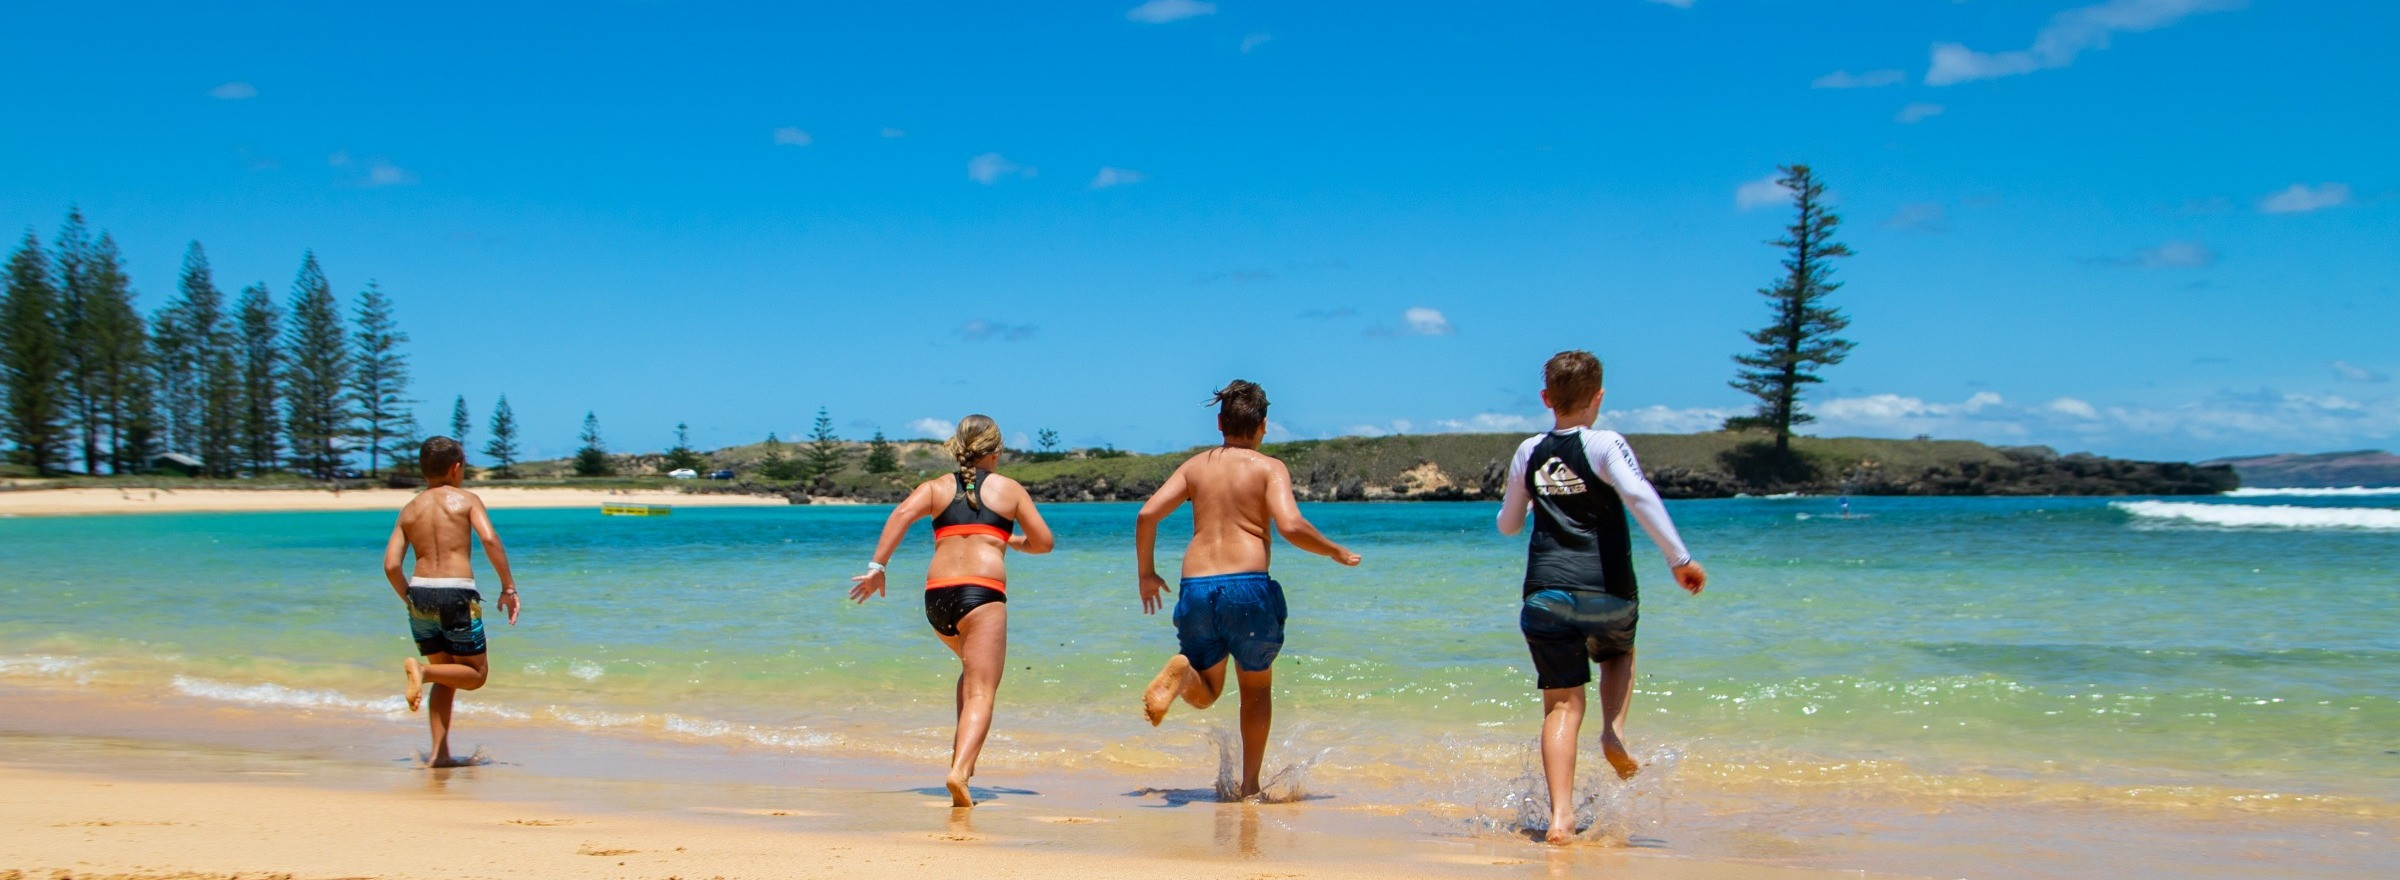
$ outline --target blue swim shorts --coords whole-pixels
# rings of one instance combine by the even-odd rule
[[[1281,586],[1264,571],[1182,578],[1173,614],[1181,651],[1195,669],[1208,669],[1230,657],[1240,670],[1261,671],[1269,669],[1282,648],[1287,610]]]
[[[421,655],[444,653],[459,657],[483,655],[487,649],[480,613],[480,595],[471,578],[413,578],[407,590],[410,630]]]
[[[1591,680],[1590,664],[1620,657],[1632,650],[1638,622],[1638,603],[1604,593],[1577,590],[1545,589],[1526,595],[1520,613],[1520,626],[1534,660],[1539,689],[1580,688]]]

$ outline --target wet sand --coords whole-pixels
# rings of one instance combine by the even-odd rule
[[[697,743],[462,715],[456,748],[486,763],[452,770],[422,769],[423,717],[241,708],[183,698],[127,702],[100,689],[6,688],[0,698],[0,821],[0,871],[149,874],[283,872],[303,877],[1044,877],[1519,877],[1581,875],[1684,880],[1856,877],[2118,878],[2128,866],[2152,876],[2374,878],[2400,848],[2400,823],[2384,816],[2144,808],[1931,794],[1901,798],[1688,779],[1663,791],[1665,821],[1625,838],[1554,848],[1532,843],[1521,830],[1489,829],[1444,803],[1398,804],[1350,784],[1312,787],[1300,801],[1275,804],[1218,803],[1206,782],[1219,769],[1205,756],[1132,774],[995,761],[976,782],[979,808],[951,811],[935,766],[826,751]]]
[[[248,490],[228,489],[155,489],[66,488],[0,491],[0,516],[53,516],[146,513],[245,512],[306,512],[396,510],[416,495],[416,490],[394,489],[347,490],[337,493],[325,490],[275,489]],[[631,491],[620,493],[597,489],[478,487],[471,489],[493,509],[514,509],[596,507],[606,503],[661,504],[680,507],[786,506],[790,502],[781,496],[690,494],[677,491]]]

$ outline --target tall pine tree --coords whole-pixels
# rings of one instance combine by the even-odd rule
[[[869,441],[865,467],[868,472],[878,474],[896,473],[900,468],[895,447],[878,428]]]
[[[614,473],[613,463],[608,454],[599,433],[599,424],[594,413],[587,411],[580,436],[582,444],[576,454],[574,468],[576,475],[589,477],[608,476]]]
[[[70,436],[67,421],[69,414],[66,341],[59,325],[59,303],[47,260],[34,233],[28,230],[21,244],[8,260],[5,299],[0,299],[0,385],[5,387],[6,408],[0,420],[18,461],[32,469],[37,476],[62,468],[67,459]]]
[[[291,289],[284,343],[287,359],[284,370],[285,430],[291,466],[317,479],[332,479],[340,472],[346,452],[345,438],[352,419],[351,401],[345,391],[350,374],[350,352],[334,295],[313,252],[308,252]]]
[[[64,374],[70,422],[84,473],[99,474],[104,432],[104,402],[90,317],[91,283],[87,272],[92,247],[87,226],[79,210],[71,207],[54,241],[51,263],[59,304],[57,319],[65,347]]]
[[[205,252],[196,240],[187,247],[176,297],[152,315],[152,368],[165,428],[161,439],[168,449],[195,455],[207,464],[205,423],[209,418],[209,374],[220,343],[222,296],[215,288]]]
[[[503,393],[498,399],[490,419],[489,427],[493,436],[483,449],[485,455],[495,461],[494,478],[509,479],[516,477],[512,467],[519,453],[517,442],[517,424],[512,409]]]
[[[1807,165],[1780,166],[1778,183],[1791,192],[1796,215],[1781,238],[1770,243],[1788,251],[1782,262],[1785,274],[1775,285],[1758,291],[1772,303],[1773,319],[1766,327],[1745,334],[1759,348],[1734,358],[1742,368],[1730,385],[1755,397],[1759,404],[1752,414],[1727,420],[1726,428],[1736,430],[1763,428],[1775,432],[1774,453],[1779,462],[1789,462],[1792,427],[1815,420],[1800,408],[1804,386],[1823,382],[1817,370],[1842,362],[1855,343],[1834,336],[1848,326],[1848,318],[1823,301],[1842,284],[1832,281],[1829,260],[1853,255],[1848,247],[1832,239],[1841,219],[1824,202],[1824,186]]]
[[[224,297],[215,285],[204,252],[197,241],[190,248],[182,291],[186,334],[200,348],[193,360],[199,405],[198,430],[193,449],[203,463],[204,472],[213,477],[231,477],[238,468],[241,388],[240,351],[233,323],[225,309]],[[192,271],[193,257],[197,259],[197,278]]]
[[[455,398],[450,424],[451,438],[459,443],[463,461],[472,447],[468,445],[467,439],[471,428],[471,418],[469,408],[462,394]],[[462,464],[462,478],[471,478],[473,474],[473,466]]]
[[[844,445],[833,429],[833,422],[827,410],[821,406],[813,425],[810,442],[804,451],[803,458],[806,479],[812,482],[824,480],[841,469],[844,457]]]
[[[281,469],[281,381],[283,362],[280,335],[283,316],[263,282],[244,288],[237,307],[236,350],[238,373],[233,380],[235,453],[240,465],[253,476],[265,475]]]
[[[398,329],[392,313],[392,303],[371,280],[355,302],[352,365],[349,386],[358,420],[356,433],[369,457],[369,476],[379,475],[381,460],[393,451],[387,446],[399,421],[408,416],[406,390],[409,378],[407,358],[398,349],[409,337]]]
[[[85,356],[96,383],[99,412],[106,431],[107,455],[112,473],[127,474],[143,469],[156,448],[158,427],[149,361],[150,353],[146,324],[134,305],[134,293],[113,237],[104,232],[91,250],[84,274],[88,285],[83,311]]]

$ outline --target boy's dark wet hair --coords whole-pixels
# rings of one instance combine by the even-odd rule
[[[1210,402],[1220,407],[1218,420],[1221,432],[1229,436],[1247,436],[1255,433],[1265,424],[1269,402],[1261,386],[1253,382],[1236,379],[1214,394]]]
[[[1581,350],[1561,351],[1547,361],[1544,368],[1545,389],[1552,409],[1557,412],[1568,412],[1589,402],[1592,396],[1602,389],[1603,366],[1600,360],[1590,352]]]
[[[422,474],[429,479],[443,477],[455,465],[462,464],[464,459],[463,449],[459,441],[445,436],[436,436],[426,439],[421,446],[419,460]]]

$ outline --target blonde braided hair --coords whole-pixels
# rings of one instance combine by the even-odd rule
[[[944,447],[958,463],[957,474],[961,480],[970,507],[979,511],[981,507],[975,462],[1000,451],[1002,447],[1002,435],[994,420],[984,414],[972,414],[960,420],[953,436],[944,442]]]

